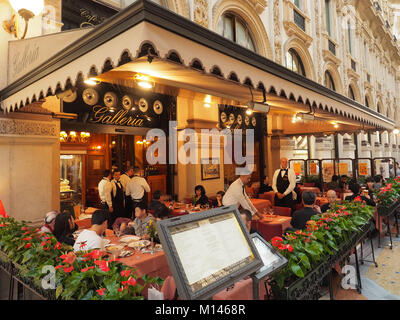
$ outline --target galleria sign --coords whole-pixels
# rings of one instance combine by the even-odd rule
[[[101,124],[115,125],[126,126],[139,127],[143,127],[144,120],[138,116],[134,117],[128,115],[128,110],[120,110],[114,114],[110,112],[108,108],[103,106],[98,105],[93,107],[93,112],[94,112],[93,116],[90,120],[91,122]]]

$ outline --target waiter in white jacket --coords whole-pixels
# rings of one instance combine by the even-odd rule
[[[147,182],[144,178],[140,176],[140,169],[136,167],[135,167],[134,171],[134,175],[130,181],[127,185],[126,190],[126,195],[131,197],[132,201],[133,216],[134,214],[135,209],[140,203],[144,203],[145,199],[144,198],[145,192],[150,192],[150,187]]]
[[[98,187],[99,196],[101,201],[101,209],[106,211],[107,213],[108,223],[109,221],[108,227],[110,227],[111,217],[111,213],[113,212],[112,197],[113,186],[111,182],[111,176],[112,178],[111,171],[109,170],[105,170],[103,174],[103,179],[99,182]]]
[[[125,210],[124,217],[129,218],[132,216],[132,200],[130,196],[126,194],[127,186],[134,174],[134,170],[132,166],[128,167],[125,173],[121,175],[120,179],[123,189],[125,200]]]
[[[249,175],[242,175],[235,181],[230,185],[224,196],[222,200],[223,205],[226,206],[236,205],[248,210],[252,213],[253,216],[256,215],[261,218],[262,216],[254,206],[247,194],[245,189],[247,185],[251,182],[251,174]]]
[[[273,179],[272,187],[275,194],[274,205],[280,207],[285,207],[292,208],[293,202],[293,192],[295,188],[296,184],[296,177],[295,173],[293,169],[288,167],[288,159],[283,157],[280,161],[281,168],[276,170],[274,174]]]

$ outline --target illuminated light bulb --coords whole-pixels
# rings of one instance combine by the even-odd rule
[[[96,148],[97,150],[101,150],[103,148],[101,146],[97,146]]]
[[[246,114],[248,115],[252,115],[253,114],[253,110],[249,108],[248,110],[247,108]]]
[[[395,135],[399,134],[400,130],[399,132],[399,129],[395,129],[394,131],[393,129],[393,132]]]
[[[204,106],[206,108],[211,108],[211,105],[209,103],[205,103]]]
[[[85,80],[84,79],[84,83],[88,85],[93,86],[97,85],[100,82],[98,81],[94,78],[90,78]]]
[[[88,138],[92,135],[89,133],[90,132],[86,133],[86,137]]]
[[[112,141],[112,145],[115,145],[117,143],[114,141]]]
[[[138,85],[143,88],[147,89],[151,89],[153,87],[151,83],[142,81],[137,83],[139,84]]]
[[[75,131],[71,131],[70,134],[71,137],[76,137],[76,132]]]

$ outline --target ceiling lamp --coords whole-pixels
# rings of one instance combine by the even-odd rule
[[[150,89],[154,87],[154,81],[148,76],[140,74],[136,74],[134,78],[137,85],[141,87],[142,88],[146,89]]]
[[[84,82],[86,85],[93,86],[97,85],[101,82],[99,81],[94,78],[89,78],[85,80],[84,81]]]
[[[25,21],[25,29],[23,34],[20,39],[24,39],[26,35],[28,27],[29,20],[35,16],[40,14],[44,8],[44,0],[9,0],[10,4],[15,12],[17,12]],[[11,19],[11,20],[3,22],[3,26],[6,31],[15,35],[18,39],[17,32],[17,28],[15,24],[15,19]]]

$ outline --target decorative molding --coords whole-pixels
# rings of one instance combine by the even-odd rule
[[[280,8],[279,1],[274,1],[273,13],[274,23],[274,52],[275,62],[281,64],[282,64],[282,42],[281,37],[280,16]]]
[[[260,15],[264,11],[268,4],[266,0],[248,0],[253,6],[256,12]]]
[[[194,3],[194,21],[199,24],[206,28],[209,28],[208,8],[208,0],[195,0]]]
[[[39,100],[38,102],[34,102],[21,108],[17,110],[17,112],[26,113],[41,114],[48,115],[52,115],[52,112],[47,109],[43,108],[42,106],[45,101],[46,100]]]
[[[45,122],[24,120],[14,119],[0,119],[0,134],[9,135],[35,136],[51,137],[58,138],[59,136],[59,128],[57,123],[51,122]]]

